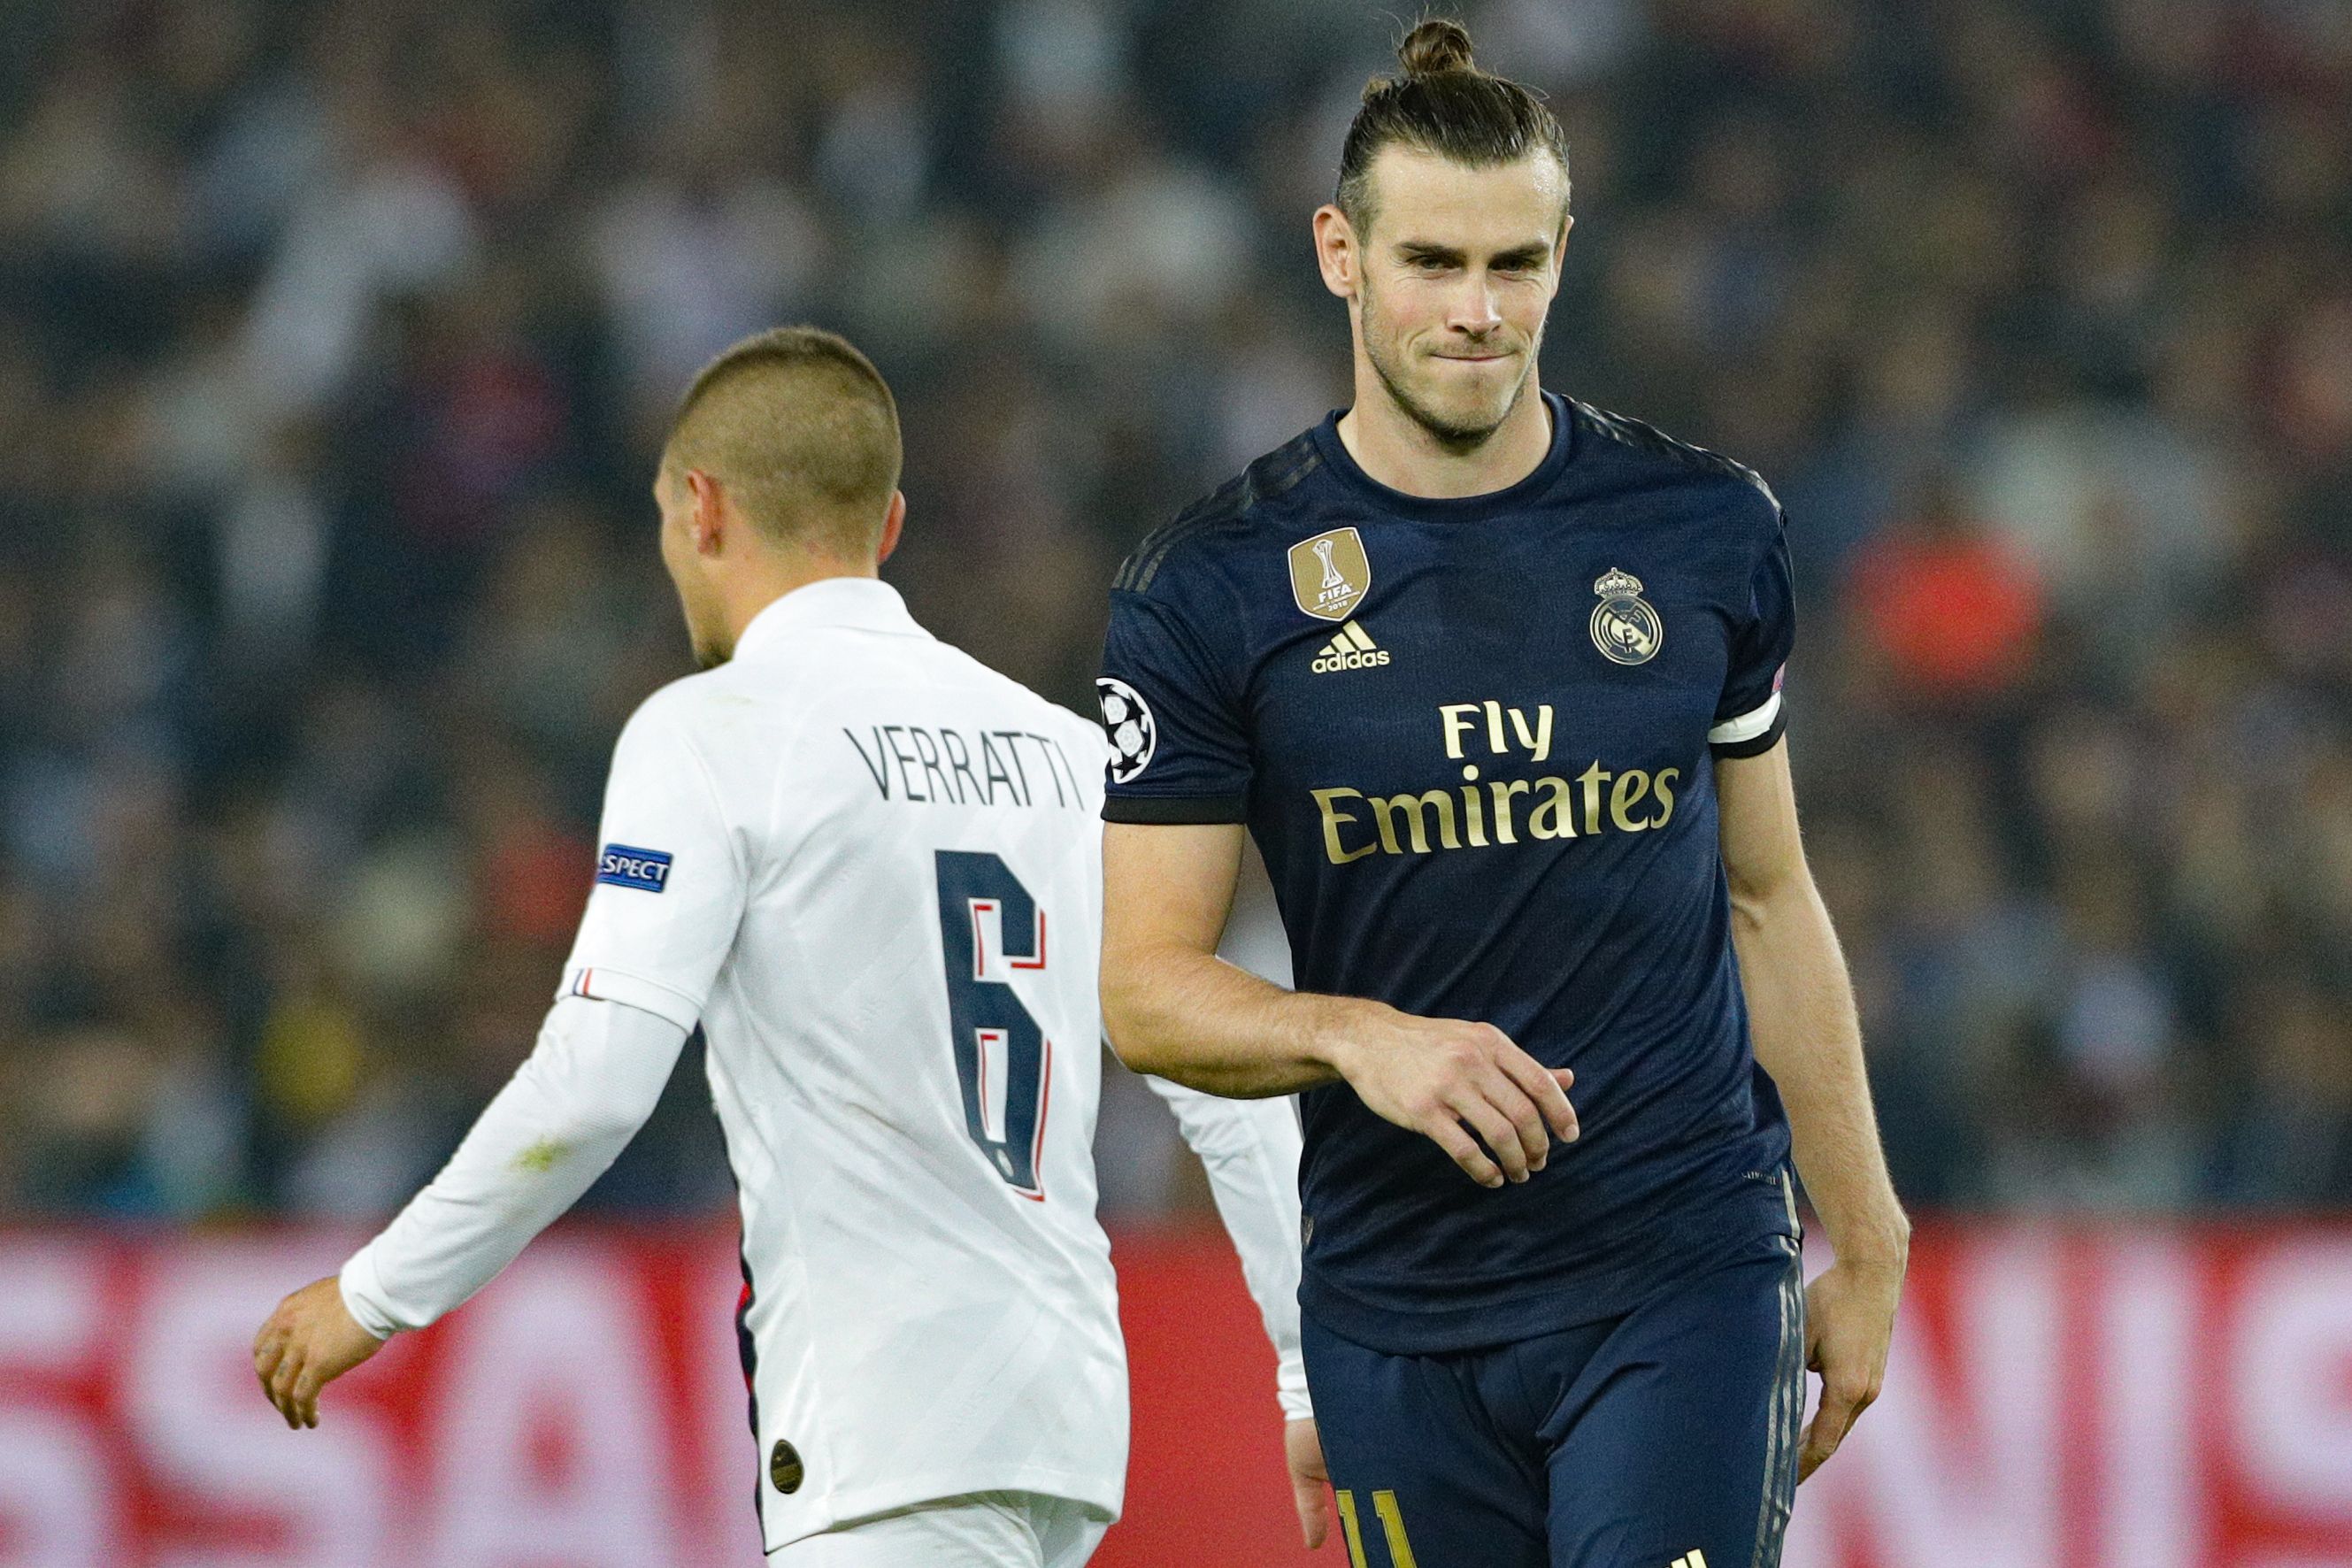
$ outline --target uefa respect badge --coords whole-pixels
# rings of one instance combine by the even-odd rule
[[[605,845],[599,858],[596,883],[639,889],[657,894],[665,891],[673,859],[670,853],[619,844]]]

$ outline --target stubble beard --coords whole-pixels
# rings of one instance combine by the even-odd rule
[[[1368,328],[1362,331],[1366,355],[1380,381],[1396,406],[1429,434],[1445,450],[1457,457],[1476,451],[1506,423],[1523,399],[1536,362],[1535,345],[1531,343],[1519,377],[1494,420],[1473,425],[1447,417],[1422,403],[1408,390],[1389,353],[1387,341]],[[1363,303],[1366,317],[1371,314],[1371,302],[1368,294]]]
[[[1388,391],[1388,397],[1445,450],[1462,457],[1485,446],[1508,420],[1527,393],[1527,377],[1536,363],[1531,356],[1519,371],[1519,379],[1494,418],[1475,424],[1448,417],[1417,399],[1390,365],[1384,348],[1374,348],[1370,335],[1364,339],[1364,357],[1371,361],[1371,373]]]

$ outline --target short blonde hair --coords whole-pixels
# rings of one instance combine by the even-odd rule
[[[787,326],[762,331],[730,346],[698,373],[679,404],[665,445],[665,463],[705,471],[717,478],[756,528],[772,540],[853,556],[877,550],[903,458],[895,400],[882,376],[866,357],[839,335],[810,326]]]

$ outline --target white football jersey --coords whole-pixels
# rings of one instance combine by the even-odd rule
[[[567,993],[623,1003],[706,1031],[709,1081],[740,1196],[749,1291],[743,1315],[768,1549],[883,1510],[972,1491],[1021,1489],[1118,1510],[1129,1441],[1126,1374],[1108,1242],[1097,1223],[1091,1146],[1098,1092],[1099,814],[1105,744],[1099,729],[930,637],[878,580],[824,579],[780,598],[745,628],[730,664],[670,684],[639,709],[618,742],[603,818],[599,875],[563,983]]]

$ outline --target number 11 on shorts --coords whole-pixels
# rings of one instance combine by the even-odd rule
[[[1372,1507],[1385,1538],[1391,1568],[1418,1568],[1393,1490],[1381,1489],[1371,1493]],[[1370,1568],[1366,1553],[1353,1491],[1340,1489],[1335,1492],[1346,1547],[1352,1568]]]

